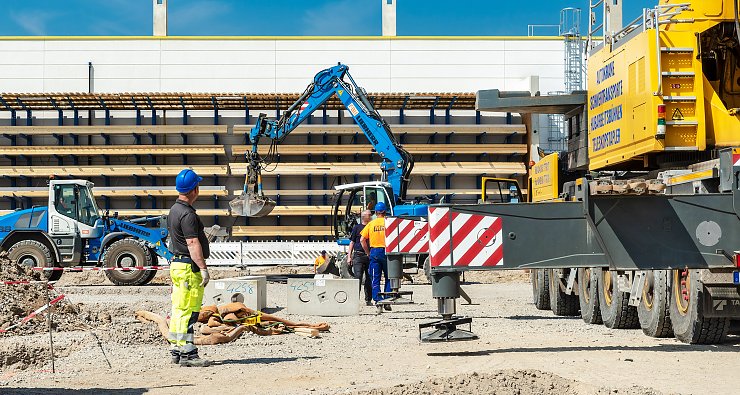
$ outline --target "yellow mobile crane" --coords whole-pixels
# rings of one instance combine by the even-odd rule
[[[740,21],[738,0],[663,0],[621,29],[611,18],[622,2],[617,0],[591,1],[592,20],[597,6],[604,9],[603,35],[597,39],[598,27],[588,34],[587,92],[575,92],[567,97],[507,97],[494,91],[478,92],[478,110],[525,112],[521,107],[553,109],[552,101],[568,104],[560,107],[568,125],[568,151],[545,158],[531,169],[530,203],[431,206],[429,216],[433,295],[438,301],[443,320],[423,326],[437,329],[421,336],[428,341],[472,338],[471,333],[455,328],[471,319],[454,317],[461,270],[532,268],[533,299],[538,308],[551,309],[558,315],[580,315],[589,324],[603,323],[610,328],[642,328],[647,335],[658,337],[674,336],[687,343],[720,343],[740,319],[740,147],[740,79]]]

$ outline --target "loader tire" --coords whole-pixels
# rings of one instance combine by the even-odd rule
[[[56,266],[50,250],[47,246],[40,242],[35,240],[23,240],[14,244],[8,251],[8,259],[18,264],[30,267],[51,268]],[[49,281],[57,281],[62,275],[64,271],[58,270],[46,270],[41,273],[43,278]]]
[[[152,266],[153,258],[149,250],[140,242],[132,238],[126,238],[113,243],[106,248],[102,258],[102,263],[105,268],[119,268],[143,266]],[[107,278],[115,285],[134,286],[144,285],[150,282],[156,276],[156,270],[141,270],[127,271],[109,270],[105,272]]]
[[[538,310],[550,310],[549,280],[548,279],[548,271],[545,269],[532,269],[530,272],[530,277],[533,294],[533,303]]]
[[[670,316],[670,296],[668,282],[669,272],[665,270],[653,270],[646,272],[641,300],[637,308],[638,312],[638,316],[642,330],[646,335],[657,338],[672,337],[673,331]]]
[[[595,268],[578,268],[578,294],[582,320],[590,324],[602,324],[602,320],[599,303],[598,290],[598,279],[599,271]]]
[[[556,316],[577,316],[579,313],[579,301],[577,295],[569,295],[565,293],[565,286],[562,280],[553,269],[548,269],[549,286],[549,296],[551,309]]]
[[[337,255],[337,261],[340,262],[340,278],[345,279],[350,279],[354,278],[354,274],[353,267],[348,263],[347,258],[348,254],[340,251]]]
[[[704,298],[710,297],[704,286],[699,280],[699,270],[675,270],[671,272],[670,287],[670,317],[674,334],[677,339],[685,343],[696,344],[714,344],[724,342],[730,329],[731,322],[730,318],[713,318],[705,317],[703,313],[704,305]]]
[[[598,285],[599,299],[599,305],[604,325],[609,328],[614,329],[635,329],[639,328],[639,321],[636,307],[629,305],[629,293],[618,289],[617,272],[604,269],[599,269]]]

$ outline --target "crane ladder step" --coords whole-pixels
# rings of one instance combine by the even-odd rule
[[[665,71],[661,74],[665,77],[694,77],[696,73],[692,72],[673,72]]]
[[[667,121],[666,124],[668,126],[698,126],[698,121],[686,120],[677,120],[675,121]]]
[[[694,49],[690,47],[661,47],[661,52],[668,53],[693,53]]]
[[[665,101],[674,102],[686,102],[695,101],[697,100],[696,96],[663,96],[663,100]]]

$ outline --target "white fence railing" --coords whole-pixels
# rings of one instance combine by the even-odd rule
[[[322,250],[326,250],[329,257],[345,250],[345,247],[339,245],[335,242],[284,242],[280,241],[268,242],[258,242],[215,242],[210,244],[210,256],[206,263],[210,266],[261,266],[284,265],[312,265]]]

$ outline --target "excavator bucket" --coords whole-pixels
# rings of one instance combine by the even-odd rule
[[[244,192],[229,203],[232,215],[251,217],[262,217],[267,215],[274,209],[276,202],[269,198],[263,195],[261,196],[257,194],[249,192]]]

